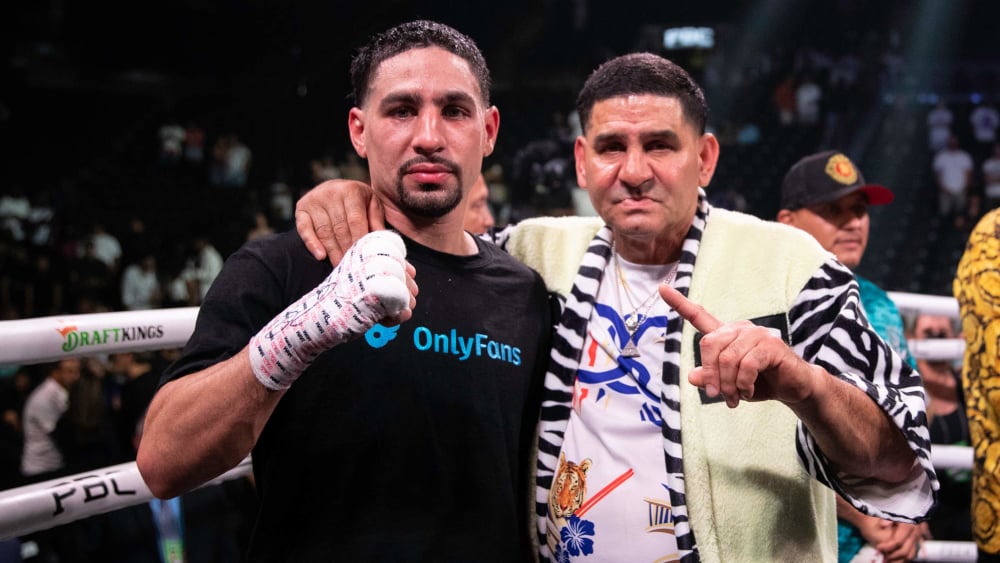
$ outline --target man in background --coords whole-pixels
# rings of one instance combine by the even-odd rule
[[[938,188],[939,215],[946,219],[954,219],[955,229],[964,229],[971,212],[970,203],[975,207],[975,198],[970,196],[970,191],[974,170],[974,163],[970,154],[962,148],[956,135],[952,134],[948,137],[946,146],[936,153],[932,162],[932,166]]]
[[[892,203],[894,195],[882,185],[866,183],[862,174],[847,156],[837,151],[825,151],[803,157],[789,169],[782,183],[781,204],[776,220],[808,232],[827,250],[835,255],[842,264],[853,270],[861,263],[867,245],[870,228],[869,206]],[[896,522],[863,514],[839,496],[837,500],[839,561],[845,563],[856,556],[866,542],[880,552],[889,561],[911,560],[917,553],[919,542],[926,529],[926,525]],[[902,319],[895,305],[884,291],[872,282],[855,274],[860,289],[861,301],[869,321],[882,338],[903,358],[909,360]]]
[[[59,421],[69,406],[69,389],[80,379],[81,373],[80,360],[76,358],[69,358],[43,365],[42,370],[46,375],[45,379],[29,396],[25,405],[23,415],[24,443],[21,465],[22,474],[26,480],[38,481],[57,476],[57,472],[63,469],[65,464],[64,457],[52,435]]]
[[[41,365],[41,372],[46,377],[28,396],[23,413],[23,427],[24,437],[21,464],[22,477],[25,483],[41,482],[63,476],[68,472],[67,460],[54,435],[57,425],[70,406],[70,391],[81,377],[81,361],[77,358],[67,358]],[[77,556],[82,544],[79,523],[73,523],[33,533],[23,538],[25,542],[35,542],[39,550],[38,561],[68,561]]]
[[[931,443],[935,445],[969,446],[969,427],[965,409],[964,395],[962,390],[961,365],[950,358],[931,358],[921,357],[916,352],[922,348],[927,350],[934,340],[960,338],[956,331],[957,321],[949,316],[920,312],[907,321],[907,343],[913,354],[918,371],[921,375],[928,398],[928,427]],[[928,523],[931,534],[937,541],[968,541],[972,536],[970,508],[971,504],[971,469],[948,469],[937,472],[941,486],[938,505],[933,517]]]
[[[478,235],[485,233],[491,229],[494,225],[495,221],[490,208],[488,186],[483,175],[481,173],[477,179],[470,192],[469,199],[469,205],[464,219],[463,228],[471,234]]]

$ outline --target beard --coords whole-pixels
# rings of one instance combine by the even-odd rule
[[[399,199],[399,207],[403,210],[425,218],[438,218],[447,214],[456,208],[461,201],[462,197],[461,189],[457,183],[453,188],[434,184],[420,184],[420,191],[415,193],[407,192],[400,181],[397,187]]]
[[[446,215],[458,206],[463,198],[461,169],[455,163],[439,157],[431,156],[413,159],[401,166],[398,176],[396,189],[398,198],[398,205],[402,211],[426,218],[433,219]],[[408,168],[415,164],[428,162],[447,166],[456,179],[455,184],[417,184],[417,191],[409,191],[404,187],[403,179]]]

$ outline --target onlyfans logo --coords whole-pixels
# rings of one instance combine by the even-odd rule
[[[461,362],[474,356],[479,357],[487,357],[494,360],[502,361],[515,365],[521,365],[521,353],[520,348],[491,339],[487,334],[477,333],[471,336],[461,336],[454,328],[447,333],[435,333],[426,327],[421,326],[414,329],[413,342],[415,348],[420,351],[429,351],[457,356]],[[366,342],[374,348],[382,348],[397,337],[399,326],[387,327],[377,324],[365,333]]]

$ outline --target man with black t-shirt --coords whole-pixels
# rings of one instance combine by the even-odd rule
[[[358,154],[368,160],[373,184],[392,230],[362,237],[336,268],[312,258],[294,231],[249,242],[230,258],[206,297],[183,357],[166,371],[149,411],[137,461],[142,474],[156,496],[170,498],[227,470],[252,451],[261,509],[249,550],[249,560],[484,560],[511,561],[530,558],[527,477],[551,328],[547,294],[540,276],[493,246],[462,231],[470,189],[497,136],[500,114],[489,102],[489,74],[479,50],[469,38],[442,24],[417,20],[377,35],[353,60],[351,70],[356,105],[349,113],[350,137]]]

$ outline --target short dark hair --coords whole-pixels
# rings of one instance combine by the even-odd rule
[[[350,70],[354,102],[358,106],[364,105],[371,81],[380,64],[385,60],[412,49],[436,46],[448,51],[466,60],[479,85],[482,100],[486,106],[490,106],[490,74],[481,51],[472,39],[451,27],[441,23],[427,20],[417,20],[398,25],[374,36],[363,46],[357,52],[352,60]]]
[[[701,135],[705,132],[708,109],[703,90],[685,70],[671,61],[652,53],[633,53],[614,58],[603,63],[588,77],[577,99],[577,109],[582,129],[586,133],[594,105],[601,101],[622,96],[647,94],[675,98],[680,102],[684,116]]]

